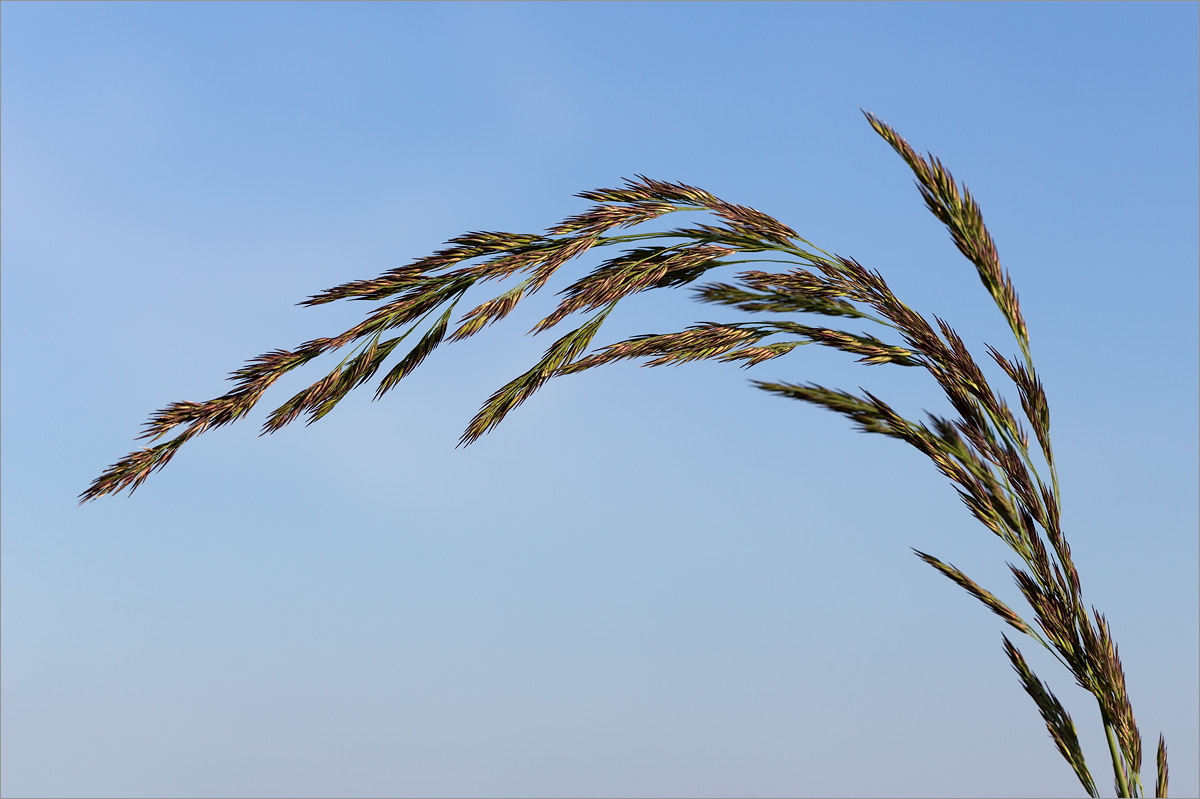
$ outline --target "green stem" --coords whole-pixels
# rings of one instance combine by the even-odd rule
[[[1131,797],[1125,770],[1113,727],[1106,719],[1104,725],[1119,791],[1119,797]]]

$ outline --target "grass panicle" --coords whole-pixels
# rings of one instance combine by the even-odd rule
[[[954,327],[935,315],[932,322],[896,297],[881,274],[848,257],[827,253],[762,211],[722,200],[701,188],[638,176],[618,188],[584,191],[577,196],[595,204],[538,234],[474,231],[448,241],[442,250],[371,279],[344,283],[299,303],[308,307],[343,299],[381,302],[363,321],[340,334],[258,356],[231,375],[232,390],[207,402],[176,402],[153,414],[140,437],[155,440],[182,427],[172,440],[131,453],[105,470],[81,496],[81,503],[128,489],[131,494],[194,436],[244,417],[277,379],[325,353],[355,345],[338,366],[269,414],[261,433],[273,433],[307,413],[309,424],[330,412],[350,391],[373,379],[404,339],[422,329],[416,344],[380,379],[376,400],[395,387],[440,346],[468,338],[506,318],[522,300],[538,292],[560,267],[594,249],[613,247],[616,253],[560,291],[557,306],[530,331],[539,334],[580,313],[591,316],[554,342],[535,365],[493,393],[468,425],[459,444],[473,444],[552,379],[622,360],[642,358],[644,367],[708,360],[754,366],[809,344],[835,348],[867,364],[923,368],[943,392],[958,418],[928,414],[927,421],[912,421],[870,392],[854,393],[812,384],[751,380],[759,389],[829,409],[848,418],[862,430],[902,440],[922,453],[949,479],[971,515],[1005,543],[1018,561],[1009,565],[1019,592],[1032,611],[1034,624],[957,568],[916,549],[915,555],[980,601],[1010,627],[1045,647],[1097,701],[1119,796],[1141,796],[1141,742],[1116,645],[1104,616],[1084,604],[1081,583],[1060,520],[1059,487],[1050,436],[1050,412],[1044,385],[1034,366],[1026,324],[1011,277],[1003,268],[978,203],[935,156],[921,156],[887,124],[866,112],[867,121],[910,167],[925,205],[946,228],[959,251],[970,261],[1015,338],[1021,355],[1014,361],[989,344],[986,352],[1016,389],[1021,418],[991,384]],[[590,349],[602,326],[621,300],[635,293],[692,285],[695,299],[715,306],[783,317],[753,322],[702,322],[680,331],[645,334]],[[1070,716],[1005,635],[1003,649],[1061,754],[1090,796],[1098,795]],[[457,304],[476,285],[513,278],[518,282],[459,316],[449,333]],[[676,212],[707,212],[712,221],[656,232],[633,229]],[[1166,796],[1168,771],[1165,739],[1159,736],[1156,796]],[[725,281],[695,284],[711,270],[750,264]],[[857,332],[827,326],[832,319],[855,320],[879,329]],[[795,321],[798,313],[821,318],[813,325]],[[755,268],[783,261],[784,272]]]
[[[1035,676],[1020,652],[1007,637],[1002,635],[1005,650],[1027,693],[1034,701],[1058,750],[1071,766],[1089,796],[1094,797],[1099,795],[1085,760],[1072,719],[1055,695]]]
[[[1168,793],[1168,776],[1167,749],[1164,737],[1160,734],[1159,742],[1156,759],[1157,767],[1156,790],[1155,797],[1167,797]]]

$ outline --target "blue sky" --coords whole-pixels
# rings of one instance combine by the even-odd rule
[[[381,402],[365,387],[315,425],[257,437],[265,414],[337,363],[328,357],[281,381],[247,420],[196,439],[137,492],[76,507],[76,495],[132,444],[147,414],[175,400],[214,398],[246,358],[346,329],[369,305],[294,306],[315,291],[402,265],[470,229],[538,232],[588,205],[571,195],[640,174],[693,184],[774,215],[817,244],[881,271],[908,305],[951,321],[973,349],[1017,350],[975,274],[922,204],[908,171],[859,113],[871,110],[970,184],[1017,286],[1049,398],[1066,527],[1089,601],[1111,620],[1148,753],[1162,731],[1170,743],[1173,796],[1200,794],[1197,498],[1198,12],[1197,3],[74,4],[5,2],[0,10],[2,205],[2,786],[4,796],[1078,796],[1079,790],[1001,651],[1002,621],[910,554],[913,546],[954,564],[1024,611],[999,542],[975,522],[934,467],[899,442],[857,433],[843,417],[752,389],[748,377],[873,390],[910,417],[947,408],[929,379],[808,347],[745,372],[721,363],[646,370],[628,363],[553,382],[472,448],[454,448],[462,429],[491,392],[533,364],[557,334],[524,335],[586,260],[483,335],[442,349]],[[731,317],[678,291],[635,296],[607,322],[597,343]],[[1029,639],[1017,644],[1073,714],[1099,786],[1112,789],[1095,703]]]

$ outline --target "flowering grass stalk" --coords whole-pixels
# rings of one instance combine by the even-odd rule
[[[1018,299],[976,202],[934,156],[921,157],[890,127],[868,112],[867,120],[911,168],[927,208],[947,227],[959,251],[971,262],[1016,339],[1021,355],[1011,360],[989,344],[988,353],[1014,385],[1044,471],[1039,474],[1028,431],[1001,396],[994,391],[956,331],[935,315],[935,326],[895,297],[880,273],[815,246],[782,223],[755,209],[724,201],[699,188],[639,176],[620,188],[585,191],[578,196],[597,204],[540,234],[472,232],[449,241],[443,250],[370,280],[347,282],[301,302],[310,306],[345,299],[383,302],[365,320],[339,335],[260,355],[232,374],[233,390],[208,402],[176,402],[153,414],[140,438],[155,441],[181,427],[175,438],[131,453],[105,470],[81,496],[81,503],[126,489],[132,493],[194,436],[244,417],[276,379],[325,353],[353,344],[355,348],[335,369],[270,413],[262,432],[274,432],[306,413],[310,424],[328,413],[351,390],[372,379],[399,344],[432,319],[415,344],[378,382],[376,399],[392,389],[438,346],[472,336],[507,316],[524,297],[536,293],[561,266],[595,248],[626,244],[626,248],[563,290],[557,307],[531,330],[542,333],[581,311],[586,321],[557,339],[534,366],[496,391],[469,422],[459,445],[473,444],[551,379],[625,359],[646,359],[646,367],[710,359],[749,366],[785,355],[799,345],[816,344],[852,353],[862,363],[924,368],[940,386],[959,418],[930,415],[927,423],[907,420],[871,392],[856,394],[812,384],[751,381],[762,390],[826,407],[853,420],[862,430],[897,438],[920,450],[949,479],[972,514],[1015,553],[1020,565],[1009,564],[1020,592],[1033,611],[1034,625],[954,566],[914,549],[917,556],[973,595],[1015,630],[1045,647],[1098,702],[1119,797],[1142,796],[1142,747],[1116,646],[1104,616],[1084,606],[1079,575],[1060,524],[1059,487],[1050,439],[1048,401],[1035,368]],[[767,321],[698,324],[679,332],[636,336],[586,352],[606,318],[622,298],[644,291],[690,285],[711,269],[738,264],[778,263],[781,258],[792,267],[786,271],[742,270],[733,283],[707,283],[694,288],[697,300],[751,312],[784,315]],[[1090,797],[1098,794],[1070,716],[1006,635],[1002,647],[1057,747]],[[643,233],[621,231],[678,211],[704,211],[716,218],[709,224]],[[797,314],[864,320],[879,325],[894,340],[794,321]],[[518,283],[453,320],[456,305],[473,285],[518,276]],[[1156,796],[1166,797],[1168,773],[1165,740],[1159,735]]]

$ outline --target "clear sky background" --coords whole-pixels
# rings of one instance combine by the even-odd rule
[[[1018,289],[1050,400],[1067,530],[1087,599],[1112,621],[1145,745],[1147,786],[1160,730],[1170,743],[1173,796],[1200,795],[1197,500],[1198,12],[1197,3],[137,4],[4,2],[2,9],[3,792],[5,796],[1080,796],[1080,789],[1002,653],[1000,619],[911,554],[913,546],[953,563],[1024,611],[1002,545],[971,517],[936,469],[905,444],[856,432],[842,416],[752,389],[747,378],[869,388],[911,417],[949,410],[929,377],[810,347],[746,371],[720,363],[645,370],[630,362],[553,382],[472,448],[454,448],[469,419],[492,391],[533,364],[559,333],[524,335],[563,287],[600,256],[568,269],[503,323],[440,351],[380,403],[366,385],[319,423],[258,438],[265,414],[338,362],[329,356],[281,381],[247,420],[196,439],[137,492],[76,507],[77,494],[130,448],[148,414],[172,401],[209,399],[226,391],[224,377],[254,355],[345,330],[372,305],[294,306],[309,294],[405,264],[469,229],[538,232],[589,205],[572,194],[641,174],[693,184],[772,214],[821,246],[880,270],[910,306],[949,319],[973,349],[1018,350],[974,272],[921,202],[908,170],[859,114],[869,109],[972,186]],[[635,296],[606,323],[596,343],[738,317],[674,291]],[[1073,713],[1100,788],[1113,783],[1094,701],[1027,638],[1017,644]]]

